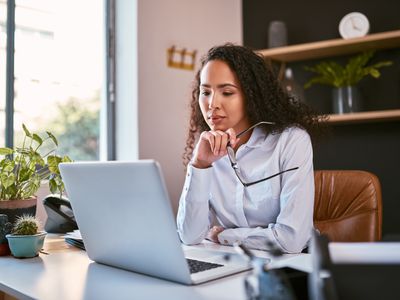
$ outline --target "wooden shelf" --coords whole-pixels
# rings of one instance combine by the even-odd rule
[[[371,34],[364,37],[348,39],[337,39],[301,44],[289,46],[255,51],[261,54],[266,58],[280,62],[291,62],[337,56],[355,53],[372,49],[383,49],[396,48],[400,47],[400,30]]]
[[[361,123],[365,123],[389,121],[400,120],[400,109],[393,110],[372,111],[366,112],[351,113],[343,114],[336,114],[328,115],[328,118],[327,122],[331,124],[340,124]]]
[[[300,61],[351,54],[368,50],[400,48],[400,30],[371,34],[364,37],[348,39],[335,39],[295,45],[255,51],[267,59],[279,62],[281,63],[281,69],[279,73],[279,79],[283,74],[286,63],[291,62]],[[329,115],[328,123],[333,124],[341,124],[377,122],[400,120],[400,109],[395,109],[391,110],[374,111],[354,113]]]

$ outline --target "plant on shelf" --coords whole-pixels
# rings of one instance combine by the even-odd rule
[[[380,68],[392,65],[392,61],[383,61],[375,63],[371,65],[367,65],[374,55],[375,51],[370,50],[359,54],[349,59],[348,63],[344,66],[341,65],[333,61],[328,61],[322,62],[312,67],[306,65],[305,70],[318,74],[304,84],[304,88],[308,88],[315,84],[327,85],[334,88],[333,92],[334,104],[333,109],[335,113],[351,112],[360,110],[361,106],[359,93],[356,87],[359,82],[364,78],[368,76],[375,78],[379,78],[381,74],[379,70]]]
[[[47,233],[44,231],[39,231],[40,224],[39,220],[32,216],[28,215],[23,215],[18,217],[12,228],[11,234],[6,235],[12,255],[16,257],[32,257],[37,256],[39,251],[42,249],[45,237]]]
[[[0,161],[0,212],[8,215],[9,221],[13,223],[18,215],[25,213],[34,215],[36,207],[36,199],[35,195],[43,181],[48,180],[49,188],[52,193],[63,193],[64,187],[58,166],[62,162],[71,162],[71,159],[67,156],[62,157],[56,154],[58,143],[57,139],[51,132],[47,131],[44,139],[35,133],[31,133],[23,123],[24,138],[21,147],[17,147],[13,149],[5,147],[0,148],[0,156],[5,156]],[[39,152],[45,144],[52,148],[44,154]]]
[[[381,74],[379,68],[392,65],[392,61],[383,61],[367,66],[367,64],[372,58],[375,52],[371,50],[359,54],[349,59],[348,63],[344,66],[341,65],[333,61],[322,62],[312,67],[306,66],[305,70],[318,74],[317,76],[312,78],[304,84],[304,88],[308,88],[315,84],[323,84],[338,88],[348,86],[354,86],[359,83],[362,79],[368,76],[372,76],[374,78],[379,78]]]

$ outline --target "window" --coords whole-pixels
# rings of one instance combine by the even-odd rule
[[[14,145],[20,145],[22,137],[22,124],[26,125],[30,130],[38,133],[51,132],[59,139],[59,154],[66,154],[75,160],[99,160],[100,109],[103,102],[102,98],[105,79],[105,59],[104,22],[105,6],[103,1],[93,0],[15,0],[15,24],[14,79]],[[7,0],[0,0],[0,60],[5,61],[6,12]],[[5,135],[4,126],[5,122],[3,97],[1,97],[0,110],[0,145],[4,145]],[[6,85],[1,75],[0,91],[4,96]],[[5,65],[0,62],[0,71],[5,74]]]

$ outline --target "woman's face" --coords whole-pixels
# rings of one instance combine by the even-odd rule
[[[224,61],[217,60],[211,60],[203,68],[200,74],[200,86],[199,103],[202,114],[209,127],[213,130],[220,130],[224,131],[232,127],[237,132],[247,129],[250,125],[245,110],[245,99],[239,82],[235,74]]]

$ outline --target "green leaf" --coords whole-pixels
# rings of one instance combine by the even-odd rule
[[[26,124],[22,124],[22,127],[25,133],[25,135],[31,138],[32,138],[32,135],[31,134],[25,125]]]
[[[11,185],[13,186],[8,187],[6,191],[6,199],[16,199],[18,195],[18,191],[19,191],[17,186],[15,185]]]
[[[71,158],[67,156],[63,156],[62,161],[63,162],[73,162]]]
[[[56,192],[57,194],[58,188],[55,178],[54,180],[54,177],[50,179],[49,182],[49,186],[51,193],[55,194]]]
[[[52,140],[56,146],[58,146],[58,142],[56,138],[51,132],[47,131],[46,132],[47,134],[50,139],[52,139]]]
[[[35,134],[33,134],[32,137],[32,139],[36,141],[39,145],[40,146],[43,144],[43,140],[42,139],[39,135]]]
[[[331,80],[330,80],[327,78],[322,76],[320,77],[315,77],[308,81],[304,86],[305,90],[306,89],[310,87],[314,84],[320,84],[327,85],[331,85]]]
[[[20,154],[27,155],[29,155],[31,150],[28,148],[22,148],[16,147],[15,151]]]
[[[14,153],[14,150],[6,147],[2,147],[1,149],[0,147],[0,155],[10,155]]]
[[[368,62],[371,60],[375,52],[373,51],[365,51],[351,58],[344,67],[333,61],[322,62],[312,67],[306,66],[304,68],[305,70],[318,74],[314,77],[313,77],[304,84],[304,88],[308,88],[315,84],[320,84],[329,85],[335,87],[350,86],[355,85],[366,76],[371,76],[375,78],[379,78],[380,72],[376,69],[392,65],[392,61],[382,61],[369,66],[367,66]]]
[[[51,172],[56,174],[60,174],[58,166],[61,161],[62,161],[61,157],[54,155],[50,155],[49,157],[48,155],[47,161],[48,167],[50,171]]]
[[[30,179],[35,172],[35,168],[31,166],[27,167],[25,167],[20,169],[19,172],[19,181],[26,181]]]
[[[4,164],[1,171],[4,172],[13,172],[15,167],[15,162],[13,161],[9,161],[5,164]]]
[[[381,62],[374,64],[368,67],[376,68],[380,68],[385,66],[389,66],[393,65],[393,62],[389,61],[385,61]]]
[[[1,183],[4,188],[6,189],[15,183],[15,177],[14,173],[2,173],[0,176]]]
[[[31,158],[31,163],[33,163],[36,168],[36,165],[44,166],[45,165],[45,161],[44,160],[40,154],[41,153],[39,153],[35,151],[34,151],[30,154]]]
[[[377,78],[381,77],[380,76],[380,72],[376,69],[372,68],[369,70],[369,73],[372,77]]]
[[[40,177],[35,174],[34,173],[27,181],[23,182],[22,189],[21,188],[23,198],[28,198],[32,196],[36,193],[40,186]]]

